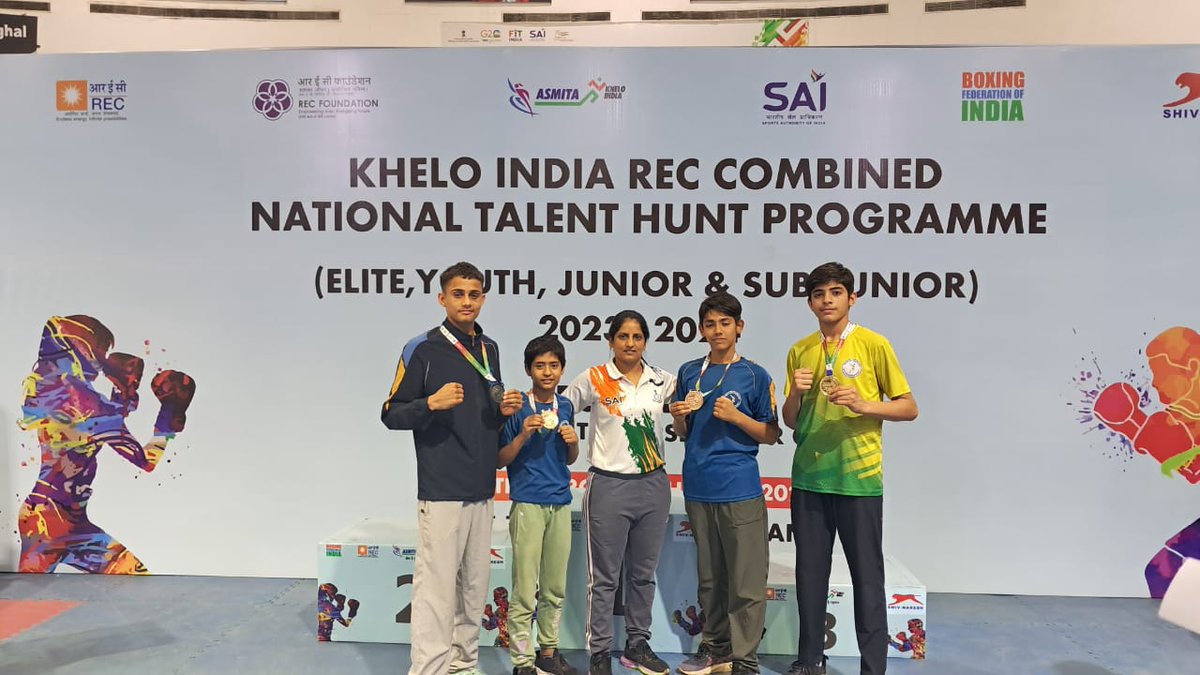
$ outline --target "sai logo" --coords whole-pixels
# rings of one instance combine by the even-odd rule
[[[88,84],[86,80],[61,80],[56,82],[56,107],[57,111],[72,112],[86,111],[88,102]]]
[[[326,544],[326,557],[342,557],[342,546],[334,544]]]
[[[288,83],[280,78],[275,80],[264,80],[259,83],[252,101],[253,108],[267,119],[273,121],[277,120],[293,108],[293,102]]]
[[[826,75],[812,70],[810,74],[811,84],[802,80],[794,85],[786,81],[768,82],[764,87],[764,96],[768,99],[768,103],[763,104],[762,109],[768,112],[794,112],[799,109],[814,113],[826,111],[827,103],[827,82],[822,81]]]
[[[1188,90],[1180,99],[1163,105],[1162,115],[1164,119],[1200,119],[1200,107],[1194,106],[1187,108],[1179,108],[1200,99],[1200,73],[1192,72],[1183,72],[1175,80],[1176,87]]]

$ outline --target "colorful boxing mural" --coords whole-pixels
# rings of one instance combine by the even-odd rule
[[[148,574],[147,568],[137,556],[88,517],[87,508],[97,470],[97,455],[105,446],[145,472],[153,471],[161,460],[170,440],[185,428],[187,410],[197,388],[191,377],[175,370],[163,370],[152,377],[151,390],[160,406],[150,439],[142,444],[126,426],[126,418],[138,408],[145,365],[143,359],[130,354],[110,351],[116,343],[112,332],[100,321],[87,315],[50,317],[43,329],[35,364],[25,380],[20,427],[36,435],[42,457],[37,481],[22,504],[18,520],[21,545],[19,568],[21,572],[53,572],[62,563],[87,573],[122,574]],[[113,387],[106,395],[98,387],[102,374]]]

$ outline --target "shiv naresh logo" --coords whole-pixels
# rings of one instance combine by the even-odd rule
[[[916,594],[892,594],[892,600],[888,605],[888,607],[896,607],[908,603],[923,606],[924,604],[917,596]]]
[[[1177,109],[1187,104],[1200,99],[1200,72],[1183,72],[1176,78],[1175,83],[1177,87],[1187,90],[1185,95],[1177,100],[1164,104],[1162,114],[1164,119],[1193,119],[1200,118],[1200,107],[1194,107],[1186,109]]]

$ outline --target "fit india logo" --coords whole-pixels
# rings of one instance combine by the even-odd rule
[[[88,98],[88,84],[86,80],[59,80],[56,84],[56,110],[66,112],[79,112],[87,110]]]
[[[276,121],[293,108],[293,101],[288,83],[281,79],[273,79],[269,80],[262,80],[257,86],[252,102],[252,107],[270,121]]]
[[[1163,104],[1162,117],[1166,119],[1200,119],[1200,106],[1181,107],[1200,99],[1200,73],[1194,72],[1183,72],[1176,78],[1175,84],[1178,88],[1186,90],[1185,94],[1180,98],[1172,102]]]
[[[326,557],[342,557],[342,545],[327,544],[325,548]]]
[[[1025,71],[962,71],[961,88],[961,122],[1023,122],[1025,118],[1023,105],[1025,96],[1026,76]]]

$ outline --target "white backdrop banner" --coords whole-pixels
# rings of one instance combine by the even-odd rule
[[[751,21],[707,22],[604,22],[537,25],[527,24],[463,22],[447,22],[442,24],[442,47],[540,47],[545,46],[574,47],[802,47],[810,44],[811,21],[805,17]]]
[[[436,274],[462,258],[488,271],[488,300],[480,322],[501,344],[505,382],[522,386],[521,349],[535,335],[555,332],[568,344],[568,377],[606,358],[605,319],[623,308],[639,309],[651,320],[650,362],[670,370],[704,353],[694,316],[705,293],[727,288],[745,304],[746,332],[739,351],[783,379],[786,349],[817,326],[805,302],[807,270],[832,259],[857,273],[856,321],[891,338],[923,411],[916,423],[885,427],[885,546],[934,591],[1145,596],[1200,542],[1200,449],[1200,319],[1195,298],[1200,137],[1200,47],[1101,49],[751,49],[373,50],[46,56],[10,60],[0,74],[4,139],[0,162],[0,467],[1,566],[40,569],[314,577],[313,543],[363,516],[413,518],[416,474],[410,434],[387,431],[378,419],[403,344],[441,320]],[[788,478],[792,448],[784,443],[759,453],[764,477]],[[787,482],[771,480],[777,550],[786,551]],[[672,439],[665,450],[673,474],[681,467],[683,445]]]

